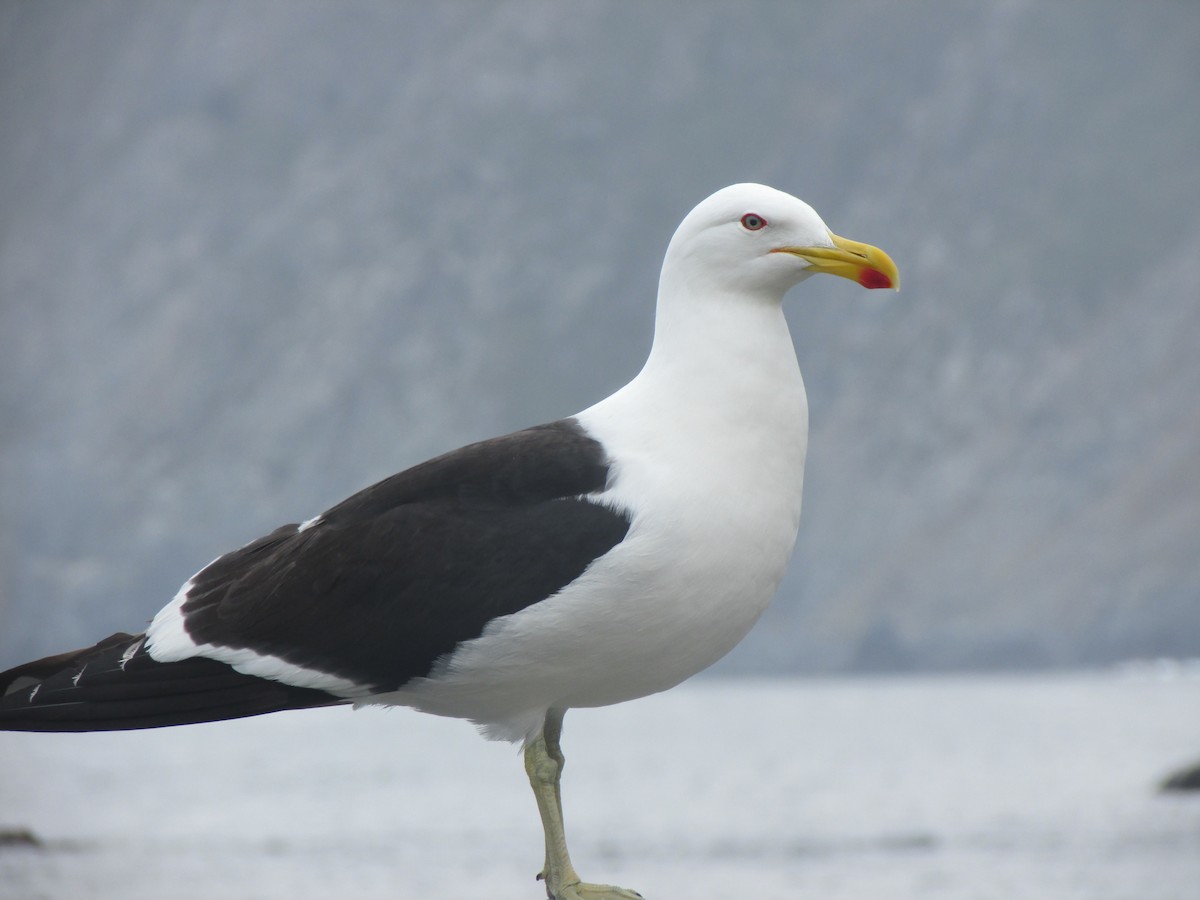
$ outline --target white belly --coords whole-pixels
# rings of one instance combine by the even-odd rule
[[[579,420],[621,459],[607,490],[595,499],[634,512],[627,538],[556,595],[491,623],[480,637],[461,646],[432,676],[406,686],[393,700],[433,713],[468,718],[480,723],[491,736],[516,740],[538,725],[546,709],[609,705],[668,689],[720,659],[746,635],[773,597],[791,555],[798,527],[807,423],[801,383],[799,404],[785,393],[792,424],[770,423],[770,444],[759,440],[755,428],[711,448],[680,437],[676,448],[655,444],[651,455],[605,431],[603,418]]]

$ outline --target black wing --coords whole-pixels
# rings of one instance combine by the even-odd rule
[[[404,471],[358,493],[326,512],[308,527],[290,525],[216,560],[194,578],[182,609],[186,631],[195,642],[270,654],[293,664],[339,676],[379,691],[394,690],[413,678],[429,674],[437,660],[463,642],[479,636],[489,621],[520,610],[553,595],[624,538],[630,525],[627,515],[583,498],[606,487],[610,469],[603,448],[573,420],[564,420],[464,447]]]

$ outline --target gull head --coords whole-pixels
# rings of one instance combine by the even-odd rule
[[[876,247],[834,235],[809,204],[784,192],[759,184],[737,184],[720,190],[697,205],[680,224],[668,246],[662,278],[680,281],[688,290],[709,289],[752,295],[779,302],[789,289],[812,274],[826,273],[848,278],[867,288],[899,288],[898,268],[886,253]]]

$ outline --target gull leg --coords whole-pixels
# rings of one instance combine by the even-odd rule
[[[538,877],[545,881],[548,900],[642,900],[642,896],[636,892],[608,885],[589,884],[582,882],[570,859],[565,837],[560,788],[561,773],[565,761],[560,746],[564,710],[549,710],[540,734],[526,744],[524,752],[525,767],[536,799],[544,830],[546,854],[544,867]]]

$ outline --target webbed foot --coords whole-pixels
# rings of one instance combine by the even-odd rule
[[[556,891],[552,886],[547,885],[547,893],[549,900],[644,900],[643,896],[635,891],[614,886],[581,882],[559,886]]]

